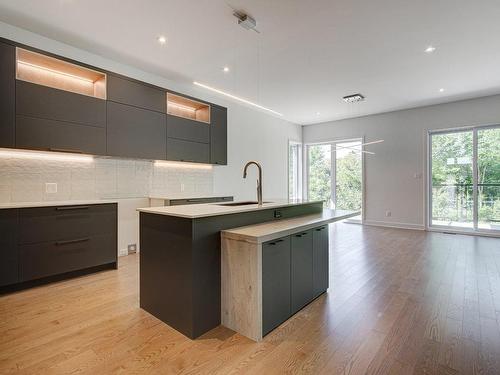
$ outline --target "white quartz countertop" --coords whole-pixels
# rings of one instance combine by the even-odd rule
[[[4,203],[0,203],[0,209],[28,208],[41,207],[69,206],[76,205],[87,205],[102,204],[117,203],[117,200],[71,200],[69,201],[54,201],[32,202],[22,202]]]
[[[276,220],[268,222],[221,231],[222,238],[226,238],[254,243],[262,243],[286,236],[302,231],[308,230],[322,225],[356,216],[361,213],[356,211],[336,210],[324,209],[322,213],[301,216],[280,220]]]
[[[270,199],[268,200],[264,200],[264,204],[261,206],[254,204],[239,206],[229,206],[224,203],[216,203],[189,205],[153,207],[137,208],[139,212],[149,213],[162,215],[189,218],[193,219],[197,218],[215,216],[246,212],[263,210],[297,205],[301,205],[314,203],[318,203],[321,201],[291,200],[282,200]]]

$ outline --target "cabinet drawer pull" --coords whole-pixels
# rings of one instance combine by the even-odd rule
[[[301,237],[307,235],[307,232],[303,232],[305,233],[297,234],[296,233],[295,237]]]
[[[54,244],[57,246],[59,246],[64,245],[77,243],[89,241],[91,239],[87,237],[88,238],[73,239],[75,240],[58,241]]]
[[[283,242],[283,239],[278,239],[280,240],[277,240],[273,242],[269,243],[269,245],[273,245],[273,246],[277,244],[278,243]]]
[[[57,152],[68,153],[75,153],[82,154],[85,153],[81,150],[72,149],[56,148],[49,148],[49,151]]]
[[[61,207],[56,207],[56,210],[62,211],[69,210],[73,210],[88,209],[91,207],[87,206],[63,206]]]

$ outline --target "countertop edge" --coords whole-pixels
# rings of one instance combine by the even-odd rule
[[[230,232],[234,230],[252,226],[248,226],[221,231],[221,238],[243,241],[255,244],[260,244],[293,234],[299,231],[312,229],[318,226],[350,218],[359,215],[359,211],[332,217],[319,219],[316,221],[286,229],[281,230],[268,234],[260,236],[246,235],[245,234]],[[267,224],[264,221],[263,223],[257,224],[255,226]],[[310,216],[312,215],[304,215],[304,217]],[[292,218],[296,220],[298,217]],[[266,222],[271,224],[272,222]]]
[[[0,209],[11,209],[34,208],[50,207],[69,206],[87,205],[110,204],[116,204],[119,202],[116,200],[82,200],[78,201],[55,201],[33,202],[28,202],[10,203],[0,204]]]

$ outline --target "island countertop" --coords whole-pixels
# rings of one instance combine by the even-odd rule
[[[359,211],[352,211],[324,209],[322,213],[300,216],[282,220],[276,220],[268,222],[231,229],[221,231],[222,237],[236,240],[240,240],[252,243],[261,243],[269,241],[295,233],[298,231],[305,231],[315,227],[333,222],[342,220],[359,215]]]
[[[271,209],[292,206],[297,206],[322,202],[320,201],[296,200],[271,199],[264,201],[263,205],[253,204],[238,206],[232,206],[227,203],[216,203],[189,205],[152,207],[138,208],[139,212],[194,219],[197,218],[224,215]]]

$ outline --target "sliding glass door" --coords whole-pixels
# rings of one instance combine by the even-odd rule
[[[494,231],[500,229],[500,127],[480,127],[450,131],[430,133],[430,155],[429,220],[430,226],[469,231]]]
[[[355,210],[362,210],[363,195],[362,170],[361,140],[347,140],[327,143],[307,145],[306,151],[307,163],[307,198],[313,200],[323,200],[325,207],[334,209]]]

